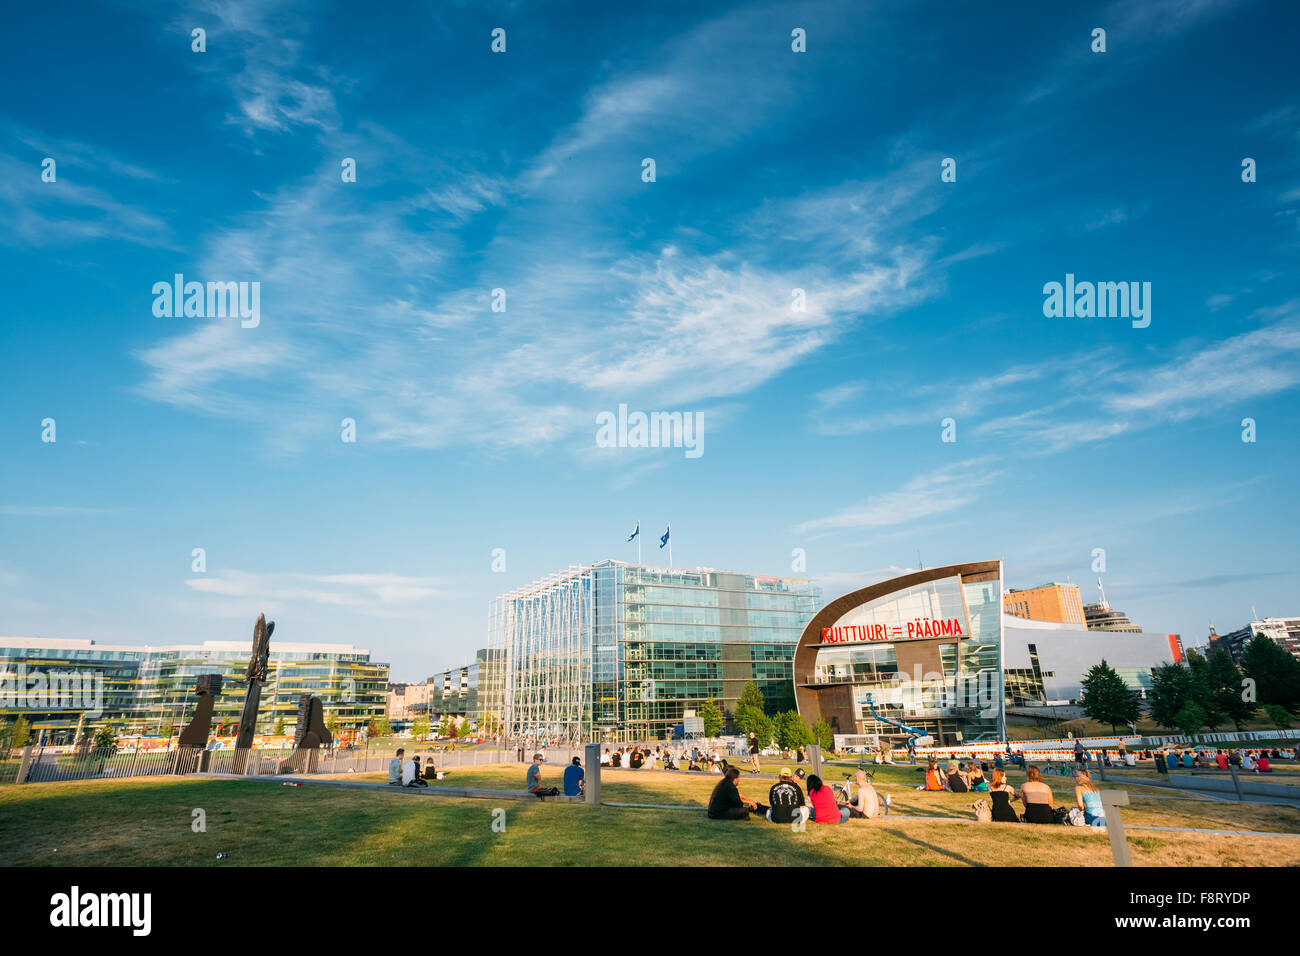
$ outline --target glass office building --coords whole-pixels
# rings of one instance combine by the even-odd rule
[[[709,697],[729,713],[745,684],[753,680],[773,710],[793,707],[792,658],[798,639],[822,598],[814,582],[704,569],[668,569],[607,560],[591,566],[574,567],[497,598],[491,614],[492,644],[502,652],[501,710],[507,737],[562,741],[663,739],[682,723],[684,711],[697,709]]]
[[[800,639],[794,662],[794,682],[799,711],[809,723],[824,718],[836,734],[876,736],[898,744],[916,731],[933,737],[938,746],[1002,738],[1004,731],[1004,694],[1002,668],[1002,563],[995,561],[950,566],[916,572],[850,593],[831,602],[813,618]]]
[[[89,640],[0,638],[0,691],[24,681],[26,693],[0,693],[0,719],[26,718],[34,731],[54,743],[70,743],[77,732],[112,724],[122,734],[156,734],[183,727],[194,714],[194,679],[201,674],[221,674],[224,683],[213,712],[213,733],[233,732],[242,712],[246,687],[233,681],[244,676],[251,649],[249,642],[216,642],[158,647],[101,645]],[[271,734],[282,716],[289,731],[295,723],[300,695],[309,694],[322,698],[326,719],[334,718],[340,734],[354,732],[385,712],[388,665],[371,661],[369,652],[350,646],[272,641],[267,680],[261,695],[257,733]],[[42,680],[48,685],[72,673],[97,676],[89,683],[102,690],[102,707],[88,708],[86,699],[75,700],[70,707],[55,694],[36,695],[30,690]]]

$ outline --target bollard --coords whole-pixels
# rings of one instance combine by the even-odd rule
[[[1236,791],[1238,802],[1244,801],[1242,790],[1237,767],[1233,764],[1229,762],[1229,769],[1231,773]]]
[[[33,747],[30,743],[24,746],[22,753],[16,782],[21,784],[26,783],[30,770]]]
[[[1131,867],[1132,865],[1119,807],[1129,805],[1129,797],[1126,791],[1116,790],[1102,790],[1100,795],[1106,819],[1106,825],[1111,845],[1115,866],[1120,867]]]
[[[822,774],[822,751],[819,744],[813,744],[808,746],[808,755],[811,767],[811,774],[816,775],[820,778]]]
[[[601,781],[600,746],[597,742],[585,745],[585,760],[584,791],[585,801],[588,805],[595,806],[600,805],[600,787]]]

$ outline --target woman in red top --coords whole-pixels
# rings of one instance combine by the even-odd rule
[[[824,786],[820,778],[815,775],[811,775],[807,778],[808,794],[813,810],[813,822],[837,824],[845,822],[849,819],[850,813],[848,806],[839,806],[830,787]]]

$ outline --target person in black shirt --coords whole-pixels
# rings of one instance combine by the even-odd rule
[[[753,801],[747,800],[739,791],[735,783],[741,773],[735,766],[728,768],[722,779],[715,787],[710,798],[707,814],[710,819],[725,820],[745,819],[751,812],[765,816],[767,808]]]
[[[642,752],[639,748],[634,749],[631,755],[630,764],[631,769],[640,769],[644,763],[644,756]]]
[[[810,809],[806,804],[804,793],[793,779],[789,768],[781,768],[778,782],[771,787],[769,793],[770,808],[766,814],[766,819],[774,823],[789,823],[795,820],[806,822],[810,815]]]

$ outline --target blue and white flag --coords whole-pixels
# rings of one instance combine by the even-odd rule
[[[639,533],[639,521],[638,521],[634,530],[627,540],[629,542],[638,537]]]
[[[661,549],[666,546],[669,540],[670,534],[670,525],[666,530],[664,534],[660,539],[660,547]]]

